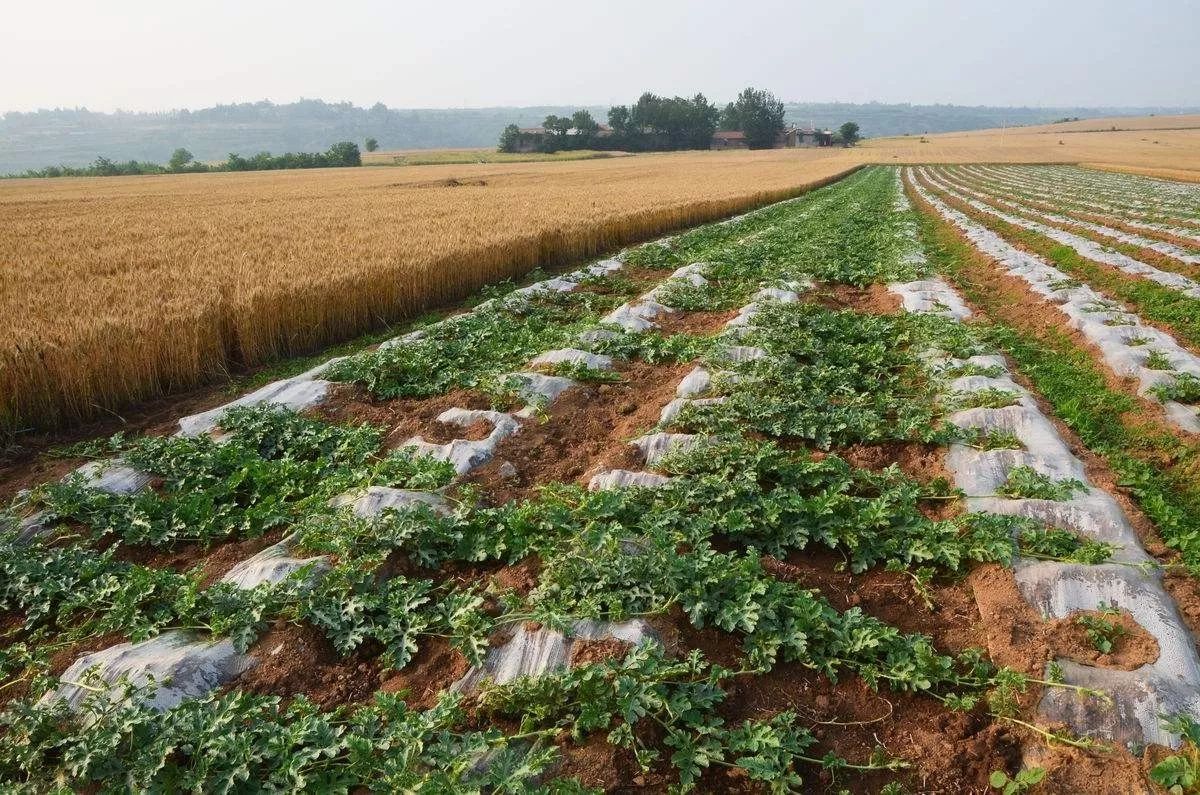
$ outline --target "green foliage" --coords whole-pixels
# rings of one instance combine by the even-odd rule
[[[783,104],[771,92],[747,87],[738,96],[736,101],[728,104],[721,115],[720,124],[722,129],[743,131],[746,136],[747,145],[752,149],[770,148],[775,145],[776,139],[785,128],[785,112]]]
[[[373,137],[367,137],[364,143],[364,147],[367,152],[375,152],[379,147],[377,139]]]
[[[721,340],[714,336],[696,336],[688,334],[675,334],[667,336],[655,331],[633,333],[619,333],[613,338],[599,340],[591,345],[592,351],[625,360],[640,360],[652,364],[692,361],[706,356],[721,344]]]
[[[194,159],[192,153],[183,147],[175,149],[168,162],[168,168],[172,171],[179,172],[189,165]]]
[[[248,158],[243,157],[235,153],[230,153],[226,161],[216,170],[235,171],[250,171],[340,167],[356,167],[361,165],[361,153],[356,144],[348,140],[333,144],[325,153],[287,153],[275,156],[267,152],[261,152]]]
[[[160,545],[189,540],[205,542],[234,535],[253,536],[290,523],[300,516],[322,509],[327,499],[355,486],[378,485],[429,489],[446,484],[454,474],[449,464],[399,451],[378,457],[383,432],[368,426],[336,426],[270,407],[237,407],[226,413],[220,424],[234,436],[218,443],[209,437],[142,437],[130,440],[121,435],[73,449],[71,453],[97,457],[104,454],[119,454],[128,464],[162,479],[161,487],[132,494],[114,494],[91,487],[80,477],[42,486],[34,493],[34,501],[44,512],[44,526],[70,521],[84,523],[93,536],[114,536],[128,543]]]
[[[1086,486],[1078,479],[1067,479],[1056,481],[1028,466],[1019,466],[1010,470],[1006,481],[996,492],[1005,497],[1059,501],[1069,500],[1075,492],[1085,490]]]
[[[1152,350],[1147,358],[1145,366],[1150,369],[1154,370],[1169,371],[1175,369],[1169,358],[1161,350]]]
[[[1175,401],[1187,404],[1200,404],[1200,378],[1190,373],[1179,373],[1172,382],[1159,385],[1151,389],[1152,393],[1162,401]]]
[[[805,752],[817,741],[810,732],[798,726],[796,714],[784,711],[764,720],[748,720],[736,726],[728,725],[715,711],[727,697],[723,686],[734,672],[705,663],[696,650],[682,660],[672,661],[653,643],[632,650],[625,659],[487,688],[481,693],[481,709],[505,717],[522,717],[522,730],[544,726],[552,720],[578,740],[596,731],[606,731],[609,744],[630,749],[645,772],[661,760],[662,752],[645,741],[648,726],[665,733],[661,744],[672,751],[667,760],[678,773],[680,791],[692,791],[707,769],[716,765],[732,765],[742,769],[750,780],[770,784],[777,792],[799,787],[804,783],[795,768],[798,762],[821,762]]]
[[[361,156],[357,145],[351,142],[338,142],[323,153],[287,153],[273,157],[269,152],[261,152],[249,158],[231,152],[225,162],[214,166],[194,161],[192,153],[183,147],[175,149],[167,165],[131,160],[123,163],[115,162],[106,157],[98,157],[92,165],[84,167],[52,166],[38,170],[29,170],[18,176],[29,178],[52,178],[56,177],[148,175],[167,173],[202,173],[212,171],[246,171],[361,166]]]
[[[1002,795],[1015,795],[1026,792],[1042,782],[1046,774],[1045,769],[1038,767],[1020,769],[1015,777],[1010,778],[1004,771],[998,770],[993,772],[989,778],[989,783],[992,788],[1001,791]]]
[[[1119,615],[1120,611],[1113,607],[1109,607],[1101,603],[1099,612],[1103,615],[1081,614],[1075,618],[1075,623],[1084,629],[1091,644],[1096,650],[1104,654],[1111,653],[1117,641],[1128,633],[1124,626],[1102,616],[1107,615]]]
[[[1151,780],[1172,795],[1197,795],[1200,791],[1200,724],[1185,713],[1171,716],[1163,716],[1163,726],[1167,731],[1181,735],[1183,741],[1178,753],[1165,757],[1150,770],[1149,775]]]
[[[822,448],[858,442],[934,439],[938,429],[933,398],[936,388],[914,351],[926,337],[923,327],[906,316],[865,315],[849,311],[834,311],[808,304],[770,304],[765,304],[754,320],[753,333],[743,341],[766,348],[772,357],[733,365],[737,379],[718,384],[716,389],[729,397],[721,405],[689,406],[680,415],[679,426],[692,431],[723,432],[745,427],[771,436],[807,439]]]
[[[559,376],[582,382],[601,383],[619,383],[623,381],[622,375],[618,371],[590,367],[583,361],[563,362],[555,363],[550,369],[553,374]]]
[[[441,394],[455,388],[476,387],[488,379],[522,366],[538,353],[568,345],[618,301],[617,297],[588,291],[568,293],[544,293],[530,299],[517,298],[489,300],[472,311],[428,327],[424,337],[395,346],[355,355],[330,368],[327,379],[359,382],[378,398],[423,397]]]
[[[1083,538],[1069,531],[1058,528],[1027,528],[1020,533],[1019,548],[1021,554],[1030,557],[1094,565],[1106,562],[1117,549],[1113,544]]]
[[[984,451],[1000,449],[1008,449],[1019,450],[1024,449],[1024,445],[1016,434],[1010,431],[999,429],[990,429],[986,431],[978,426],[964,429],[958,435],[958,441],[963,444]]]
[[[859,125],[852,121],[847,121],[841,125],[838,129],[839,138],[845,146],[851,146],[859,140]]]
[[[950,402],[955,410],[962,410],[980,408],[998,409],[1018,404],[1021,397],[1018,392],[992,387],[959,393],[951,396]]]
[[[523,746],[496,730],[468,730],[458,695],[444,695],[430,711],[410,711],[396,694],[377,693],[374,701],[350,711],[323,712],[302,695],[282,706],[279,698],[234,691],[187,701],[162,713],[141,705],[137,689],[125,684],[112,693],[100,686],[74,715],[60,704],[42,705],[20,702],[0,716],[0,774],[6,781],[36,787],[55,780],[68,789],[97,789],[102,792],[149,791],[240,791],[249,787],[263,791],[346,791],[364,785],[386,791],[496,791],[520,782],[532,784],[558,756],[538,741]],[[496,753],[489,766],[475,764],[481,754]]]

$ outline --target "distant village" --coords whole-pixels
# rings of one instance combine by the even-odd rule
[[[769,148],[804,148],[825,147],[834,146],[834,131],[811,128],[788,127],[776,134],[774,142]],[[557,134],[543,126],[520,128],[507,151],[524,153],[546,151],[558,138]],[[750,149],[744,130],[718,130],[713,133],[708,148],[713,150]],[[614,135],[613,128],[599,123],[590,136],[601,144]],[[566,135],[577,137],[586,133],[574,127],[567,128]],[[592,148],[606,148],[601,145]]]
[[[610,107],[606,123],[600,123],[585,109],[568,116],[548,115],[542,125],[534,127],[507,126],[500,137],[499,151],[516,153],[553,152],[568,150],[658,151],[708,149],[715,150],[830,147],[838,144],[849,146],[858,141],[858,125],[853,122],[844,123],[837,131],[786,124],[784,104],[768,91],[748,88],[722,109],[711,103],[701,93],[691,97],[662,97],[649,93],[643,94],[634,105]]]

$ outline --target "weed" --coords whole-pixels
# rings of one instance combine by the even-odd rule
[[[1076,479],[1066,479],[1057,481],[1027,466],[1018,466],[1010,470],[1005,483],[996,491],[999,495],[1016,498],[1063,501],[1070,499],[1075,492],[1087,489],[1085,484]]]

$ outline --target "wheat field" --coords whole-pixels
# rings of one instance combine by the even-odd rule
[[[488,283],[544,265],[590,257],[631,242],[787,197],[845,173],[859,162],[852,150],[709,154],[697,153],[575,162],[272,172],[90,179],[0,181],[0,425],[15,428],[75,421],[140,398],[177,390],[219,377],[229,369],[315,348],[462,297]]]
[[[1069,132],[1056,126],[870,140],[853,149],[692,152],[561,162],[505,163],[107,178],[0,180],[0,430],[75,422],[130,402],[211,381],[234,369],[313,349],[462,298],[482,285],[541,266],[575,261],[682,227],[706,222],[805,191],[866,163],[1079,162],[1179,178],[1200,178],[1200,129],[1147,129],[1145,120],[1136,131]],[[1160,127],[1196,122],[1196,117],[1156,117]]]

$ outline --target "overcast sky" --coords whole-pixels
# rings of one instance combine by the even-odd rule
[[[668,95],[703,92],[712,100],[727,100],[748,84],[770,89],[784,100],[1022,105],[1200,105],[1200,0],[950,0],[871,2],[860,0],[609,0],[578,2],[567,0],[433,0],[385,2],[250,0],[183,3],[166,0],[43,0],[7,4],[0,55],[0,111],[83,106],[96,110],[157,110],[266,99],[285,103],[302,97],[416,107],[626,103],[646,90]]]

